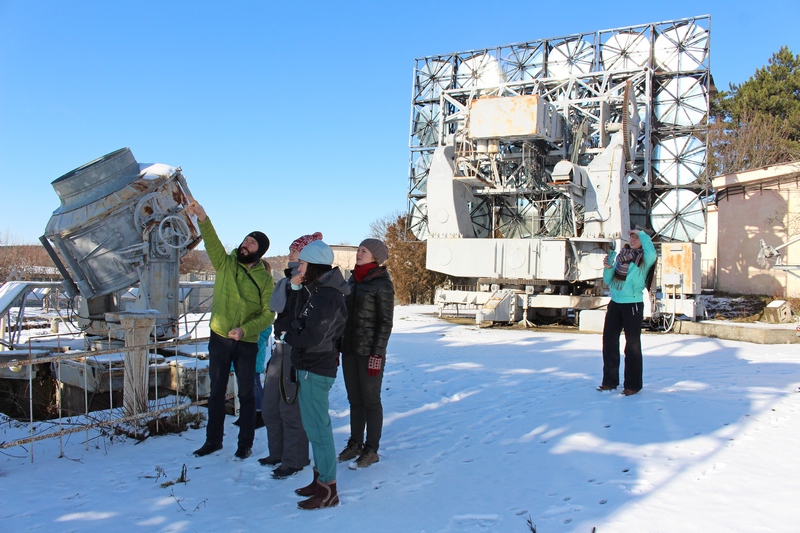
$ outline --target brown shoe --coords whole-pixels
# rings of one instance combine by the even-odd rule
[[[320,488],[317,482],[319,475],[318,469],[314,468],[314,474],[312,482],[308,485],[301,488],[299,488],[294,491],[297,495],[305,497],[309,497],[315,495],[318,489]]]
[[[354,439],[350,438],[347,443],[346,447],[339,453],[338,458],[338,462],[344,462],[349,461],[357,457],[361,454],[363,447],[363,443],[355,441]]]
[[[305,510],[314,510],[339,505],[339,499],[335,480],[325,483],[317,479],[317,490],[315,494],[309,498],[298,503],[298,508]]]
[[[611,386],[602,385],[596,388],[597,391],[606,391],[615,390],[618,388],[615,386],[613,387]]]
[[[631,396],[636,394],[640,391],[638,390],[628,389],[624,389],[621,393],[621,395],[627,396]]]
[[[357,460],[349,466],[352,469],[360,469],[365,468],[371,465],[380,461],[379,455],[369,446],[365,446],[361,454]]]

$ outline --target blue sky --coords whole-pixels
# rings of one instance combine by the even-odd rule
[[[204,205],[226,246],[235,246],[254,228],[266,232],[273,242],[269,255],[286,254],[289,243],[300,235],[321,230],[330,244],[357,244],[368,234],[370,222],[406,209],[412,71],[415,58],[597,30],[711,14],[711,72],[719,89],[746,80],[784,44],[799,54],[800,2],[785,0],[758,3],[735,1],[610,2],[422,2],[90,1],[0,0],[0,244],[36,243],[59,200],[50,182],[73,169],[118,148],[129,146],[139,162],[180,166],[195,197]]]

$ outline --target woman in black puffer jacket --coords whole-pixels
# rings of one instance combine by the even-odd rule
[[[378,454],[383,422],[383,411],[380,394],[385,364],[386,349],[393,325],[394,297],[394,285],[386,268],[381,266],[388,258],[388,247],[378,239],[366,239],[359,245],[353,274],[349,280],[350,293],[347,298],[348,318],[342,340],[342,367],[350,408],[350,437],[344,450],[337,456],[340,462],[356,459],[355,468],[364,468],[380,460]]]

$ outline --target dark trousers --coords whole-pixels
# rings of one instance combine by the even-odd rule
[[[382,360],[381,370],[377,376],[369,376],[367,370],[369,357],[342,353],[342,368],[350,409],[350,423],[351,431],[350,438],[362,443],[366,427],[366,438],[365,445],[370,447],[377,453],[382,433],[383,417],[383,409],[381,401],[381,389],[385,363],[385,356]]]
[[[208,346],[209,350],[209,375],[211,387],[208,403],[208,419],[206,441],[214,445],[221,446],[223,442],[225,413],[225,399],[231,364],[233,365],[237,381],[239,404],[240,402],[238,448],[251,448],[254,440],[255,426],[255,402],[254,391],[255,367],[258,348],[257,344],[229,339],[211,332]]]
[[[620,334],[623,330],[625,334],[625,364],[623,388],[635,391],[641,390],[643,369],[641,343],[641,330],[643,319],[643,303],[620,304],[611,301],[608,306],[605,318],[603,334],[603,378],[602,385],[609,387],[617,387],[619,383],[620,349]]]
[[[299,401],[295,400],[294,404],[287,404],[283,399],[279,388],[282,378],[282,366],[283,354],[276,349],[272,354],[267,365],[262,410],[261,414],[267,430],[269,456],[280,458],[284,466],[294,468],[303,468],[309,464],[309,441],[302,422]],[[284,343],[283,350],[290,350],[290,346]]]

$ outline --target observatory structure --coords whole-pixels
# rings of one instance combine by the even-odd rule
[[[122,148],[75,169],[51,182],[61,201],[61,206],[54,211],[40,240],[64,278],[64,287],[74,303],[79,324],[87,335],[104,337],[109,334],[108,313],[157,311],[156,338],[167,339],[177,337],[179,310],[179,270],[181,257],[200,243],[201,237],[196,222],[182,210],[190,193],[181,169],[163,164],[139,164],[129,148]],[[136,298],[126,301],[125,296],[133,286]]]
[[[202,240],[196,221],[184,209],[191,194],[180,168],[164,164],[140,164],[128,148],[122,148],[70,171],[51,183],[61,202],[52,215],[40,240],[64,278],[62,285],[68,297],[67,335],[59,334],[55,317],[50,335],[29,337],[25,344],[15,342],[26,319],[25,308],[28,294],[35,288],[54,290],[56,286],[18,282],[5,284],[0,292],[0,326],[13,323],[7,330],[8,340],[0,338],[1,353],[0,378],[10,393],[2,405],[20,416],[42,418],[109,408],[113,411],[120,395],[125,414],[138,424],[142,417],[183,408],[182,395],[192,394],[197,401],[208,394],[208,366],[198,364],[198,349],[182,351],[181,326],[185,326],[184,335],[191,335],[185,315],[191,290],[209,287],[213,282],[180,282],[179,270],[181,258]],[[152,343],[153,336],[159,341],[174,340],[170,349],[172,357],[167,363],[161,343]],[[176,404],[167,408],[157,402],[169,396]],[[58,290],[51,301],[59,319]],[[70,326],[76,322],[81,334],[77,336]]]
[[[689,243],[704,238],[709,95],[713,89],[710,73],[710,16],[703,16],[592,32],[417,59],[414,68],[408,198],[409,228],[418,239],[427,240],[427,268],[461,278],[477,279],[482,295],[470,299],[459,291],[441,291],[440,302],[484,303],[484,320],[517,321],[534,309],[592,309],[608,302],[602,295],[602,261],[610,248],[618,248],[630,228],[650,229],[657,243]]]

